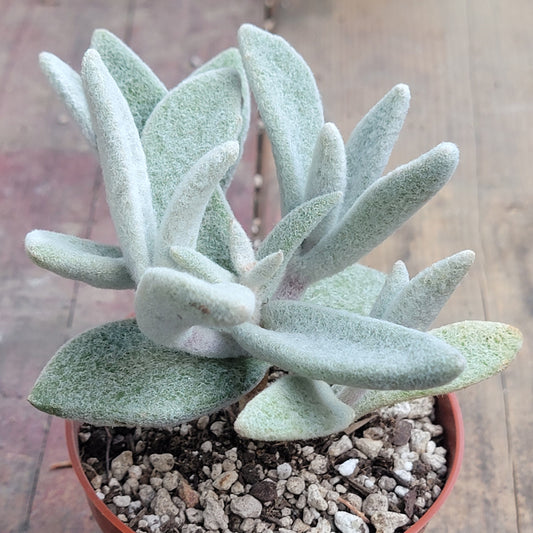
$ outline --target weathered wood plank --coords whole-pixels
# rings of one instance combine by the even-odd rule
[[[532,33],[533,5],[524,0],[511,3],[490,2],[488,10],[485,2],[468,3],[468,13],[472,54],[473,113],[476,126],[478,172],[483,182],[480,192],[480,230],[485,259],[487,317],[493,320],[509,321],[521,329],[525,338],[524,348],[515,362],[503,376],[503,383],[511,460],[514,477],[517,513],[516,529],[521,533],[533,530],[533,509],[530,501],[533,490],[533,469],[531,465],[531,442],[533,438],[533,416],[531,410],[533,403],[533,355],[531,345],[533,330],[533,253],[531,246],[533,222],[533,194],[530,186],[533,107]],[[477,15],[482,8],[486,11],[482,21]]]

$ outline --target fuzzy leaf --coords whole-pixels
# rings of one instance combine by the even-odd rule
[[[382,407],[427,396],[442,395],[462,389],[487,379],[505,369],[514,358],[522,345],[522,335],[516,328],[501,323],[477,321],[465,321],[447,325],[431,331],[434,336],[461,351],[466,361],[465,369],[457,378],[445,385],[423,390],[402,391],[398,390],[385,391],[369,390],[353,405],[357,418]],[[350,391],[343,388],[338,395],[340,400],[347,400]]]
[[[155,345],[140,332],[134,319],[107,324],[84,333],[65,344],[56,354],[41,373],[29,397],[29,401],[40,410],[62,417],[85,421],[97,425],[173,426],[219,409],[232,403],[256,385],[262,378],[267,368],[265,364],[246,357],[235,359],[203,359]]]
[[[284,376],[273,383],[266,389],[249,401],[236,420],[234,426],[237,433],[243,437],[262,441],[310,439],[328,435],[345,429],[354,419],[354,413],[351,408],[336,398],[329,385],[323,382],[295,376]]]
[[[155,217],[150,199],[151,195],[144,154],[135,124],[127,103],[96,50],[89,49],[84,56],[82,67],[82,77],[92,116],[106,191],[107,200],[125,260],[133,279],[138,283],[144,271],[151,264],[155,232]]]
[[[467,250],[444,259],[435,263],[421,272],[405,285],[381,317],[385,320],[423,331],[427,330],[455,289],[471,267],[475,257],[474,252]]]
[[[369,314],[375,318],[383,318],[384,314],[389,307],[391,303],[409,282],[409,275],[405,263],[399,260],[395,263],[391,272],[387,277],[381,291],[378,296]]]
[[[239,344],[251,355],[298,375],[331,383],[363,388],[386,389],[415,389],[441,385],[454,379],[462,370],[463,360],[458,351],[432,335],[379,320],[325,307],[295,301],[273,301],[264,305],[262,309],[262,328],[249,323],[242,324],[232,329],[232,334]]]
[[[301,56],[282,38],[269,33],[249,24],[243,24],[238,33],[239,45],[246,73],[272,146],[279,180],[282,203],[281,209],[283,216],[303,202],[305,185],[316,140],[323,125],[323,112],[320,96],[312,72]]]
[[[214,192],[211,198],[203,218],[198,238],[197,250],[227,270],[236,274],[231,258],[228,229],[235,219],[235,217],[221,187],[217,187]]]
[[[138,286],[135,303],[137,321],[142,332],[153,341],[164,346],[171,347],[180,346],[181,338],[186,330],[195,325],[223,328],[234,326],[250,319],[255,309],[255,297],[252,291],[241,285],[233,283],[224,283],[212,284],[185,273],[168,268],[156,267],[147,270]]]
[[[154,206],[158,220],[162,219],[173,192],[179,182],[199,159],[211,150],[227,141],[238,140],[242,129],[241,106],[241,83],[238,73],[233,69],[219,69],[194,76],[185,80],[168,94],[158,105],[151,114],[142,133],[142,142],[146,154],[148,169],[152,186]]]
[[[63,101],[78,124],[83,134],[87,139],[92,147],[96,148],[96,138],[92,126],[90,113],[81,78],[78,73],[60,59],[54,55],[43,51],[39,56],[39,62],[41,69],[46,76],[50,84]]]
[[[242,155],[249,127],[251,110],[251,102],[249,85],[239,51],[235,48],[229,48],[202,65],[191,74],[192,76],[220,68],[234,68],[240,74],[242,104],[241,108],[242,126],[239,137],[240,151],[240,157]],[[226,178],[222,180],[221,185],[224,191],[227,189],[230,183],[236,163],[228,172]]]
[[[368,315],[386,280],[386,275],[379,271],[356,263],[336,275],[323,279],[308,287],[301,300],[308,302],[348,311],[362,315]]]
[[[279,251],[269,255],[258,262],[255,265],[250,271],[245,273],[241,278],[240,282],[256,292],[262,292],[270,282],[278,273],[283,262],[283,251]]]
[[[254,250],[251,242],[241,225],[235,218],[230,225],[229,230],[229,239],[230,255],[234,269],[238,275],[242,275],[250,271],[256,263]]]
[[[305,192],[305,201],[330,192],[339,192],[344,193],[346,185],[346,156],[342,136],[334,124],[326,123],[321,130],[315,146]],[[304,243],[304,250],[312,248],[336,223],[340,204],[338,204],[319,224]]]
[[[279,271],[281,275],[288,263],[305,239],[341,198],[341,192],[327,194],[313,199],[297,207],[281,219],[261,244],[257,252],[258,259],[262,259],[267,256],[278,251],[282,251],[284,255],[283,263]],[[290,292],[293,288],[290,280],[283,289]],[[279,283],[279,275],[272,282],[273,287]],[[300,288],[295,286],[296,290]]]
[[[347,167],[347,185],[343,211],[346,212],[360,195],[376,180],[380,177],[386,165],[401,130],[409,108],[410,94],[408,86],[403,84],[399,84],[386,94],[367,114],[359,123],[352,133],[346,145]]]
[[[109,31],[102,29],[98,29],[93,32],[91,43],[91,47],[97,50],[128,103],[138,131],[141,132],[147,119],[157,104],[168,92],[164,85],[148,66],[123,42]]]
[[[177,185],[160,225],[156,242],[155,265],[160,266],[170,266],[168,254],[169,247],[177,245],[195,247],[205,210],[216,187],[228,169],[238,157],[239,147],[237,141],[229,141],[214,148],[197,161]]]
[[[228,282],[232,282],[236,281],[236,277],[230,272],[220,266],[199,252],[191,248],[179,246],[174,246],[169,249],[170,256],[179,269],[211,283]]]
[[[59,233],[42,230],[35,230],[27,234],[25,241],[26,250],[31,259],[39,266],[66,278],[82,281],[98,288],[123,289],[135,288],[135,284],[128,271],[119,247],[100,244],[93,241]]]
[[[322,239],[302,260],[302,274],[308,283],[332,275],[353,263],[370,251],[390,235],[441,189],[451,176],[457,165],[459,156],[456,146],[451,143],[443,143],[411,162],[398,168],[376,181],[362,194],[333,231],[328,235],[327,239]]]

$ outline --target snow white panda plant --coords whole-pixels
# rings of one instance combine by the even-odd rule
[[[359,123],[345,143],[333,123],[324,123],[321,101],[311,70],[285,40],[246,23],[239,31],[239,47],[223,51],[170,91],[124,42],[105,30],[96,30],[79,75],[51,53],[42,53],[39,62],[53,87],[64,101],[99,156],[110,210],[120,246],[112,246],[44,230],[34,230],[26,236],[26,251],[36,264],[63,276],[102,288],[135,290],[135,319],[109,323],[85,332],[66,343],[46,365],[29,396],[30,403],[48,413],[101,425],[173,426],[230,405],[254,389],[273,365],[287,372],[252,398],[240,412],[234,427],[241,436],[264,440],[308,439],[341,431],[363,414],[398,401],[451,392],[485,379],[506,367],[522,345],[519,331],[501,323],[467,321],[429,330],[432,321],[474,261],[473,251],[463,251],[433,264],[412,278],[400,260],[387,275],[356,262],[392,233],[445,185],[457,166],[459,155],[455,144],[442,143],[417,159],[381,176],[409,108],[409,87],[397,84]],[[250,115],[250,87],[272,144],[280,190],[282,218],[256,250],[233,214],[224,194],[242,152]]]

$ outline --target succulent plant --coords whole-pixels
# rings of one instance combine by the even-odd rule
[[[274,366],[286,371],[281,378],[251,395],[234,424],[239,435],[271,441],[310,438],[341,431],[361,415],[394,402],[453,391],[489,377],[504,368],[520,349],[521,335],[515,328],[499,323],[468,321],[427,330],[474,260],[473,251],[463,251],[433,264],[411,279],[403,262],[398,261],[388,275],[356,262],[386,238],[447,183],[458,163],[458,150],[452,143],[443,143],[413,161],[381,176],[408,111],[410,93],[406,85],[397,85],[368,112],[345,143],[334,124],[324,122],[321,100],[310,68],[285,40],[247,24],[239,29],[239,47],[222,52],[169,91],[133,51],[105,29],[95,31],[79,75],[51,53],[41,54],[41,67],[98,154],[119,247],[37,229],[26,236],[27,253],[41,267],[100,288],[135,289],[135,319],[109,323],[79,335],[62,346],[39,376],[28,400],[39,409],[59,416],[107,425],[170,426],[223,408],[248,394]],[[282,219],[255,250],[224,196],[242,152],[250,116],[250,87],[272,144],[280,188]]]

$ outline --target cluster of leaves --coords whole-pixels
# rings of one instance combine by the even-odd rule
[[[169,91],[133,51],[106,30],[96,30],[82,63],[81,76],[52,54],[41,54],[41,66],[99,155],[111,214],[120,246],[111,246],[43,230],[32,231],[25,240],[28,253],[37,264],[61,275],[102,288],[135,289],[135,319],[106,324],[78,336],[62,347],[43,370],[29,398],[34,406],[51,413],[98,424],[160,426],[177,424],[233,403],[257,385],[272,364],[288,373],[249,401],[234,425],[243,436],[268,440],[317,437],[344,429],[359,415],[396,401],[455,390],[490,376],[508,364],[520,346],[520,333],[506,325],[483,322],[465,322],[427,331],[442,306],[472,265],[474,254],[467,250],[438,262],[411,279],[403,262],[396,263],[389,276],[357,264],[357,260],[389,236],[448,181],[458,162],[457,147],[445,142],[417,159],[381,176],[410,105],[408,89],[404,84],[394,87],[360,122],[345,144],[335,124],[325,123],[320,97],[311,70],[285,40],[247,24],[239,30],[239,48],[224,51]],[[242,153],[250,116],[250,87],[272,143],[280,187],[283,218],[255,251],[223,195]]]

